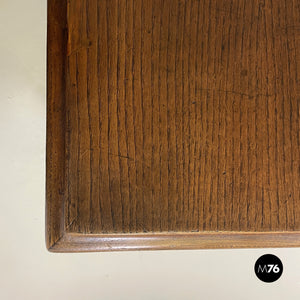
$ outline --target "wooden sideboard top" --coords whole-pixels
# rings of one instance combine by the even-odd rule
[[[179,249],[253,247],[285,247],[300,246],[299,158],[300,46],[300,0],[62,0],[48,0],[47,126],[46,239],[48,250],[56,252],[152,249]]]

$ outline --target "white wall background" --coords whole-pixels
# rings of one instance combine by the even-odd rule
[[[232,300],[257,299],[300,299],[300,249],[209,250],[191,251],[125,252],[117,253],[63,254],[52,254],[46,251],[44,239],[45,177],[45,133],[46,103],[45,93],[46,49],[46,0],[0,0],[0,299],[42,300],[53,299],[91,300],[98,299],[224,299]],[[264,253],[273,253],[280,257],[284,266],[283,276],[276,282],[271,284],[260,282],[256,277],[253,270],[256,259]]]

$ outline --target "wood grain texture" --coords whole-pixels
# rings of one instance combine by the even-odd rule
[[[52,251],[89,251],[143,249],[191,249],[199,248],[300,246],[299,158],[300,152],[299,130],[300,14],[300,0],[76,0],[68,1],[48,0],[48,97],[47,120],[47,248]]]

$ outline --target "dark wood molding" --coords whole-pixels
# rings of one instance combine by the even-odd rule
[[[66,61],[67,39],[67,0],[48,0],[48,7],[47,45],[47,132],[46,155],[46,244],[49,249],[59,240],[64,233],[65,228],[64,223],[65,185],[65,128],[66,78],[65,65]]]
[[[150,234],[103,234],[99,235],[91,234],[86,234],[66,233],[53,245],[48,249],[52,252],[80,252],[113,251],[154,250],[175,250],[208,249],[253,248],[268,248],[291,247],[299,247],[300,232],[275,232],[271,233],[259,232],[215,232],[193,233],[167,233]]]

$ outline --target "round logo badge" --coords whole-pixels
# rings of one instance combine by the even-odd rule
[[[266,254],[258,258],[255,264],[254,269],[256,275],[261,281],[270,283],[274,282],[280,278],[282,274],[283,270],[283,265],[280,259],[276,256],[272,254]]]

